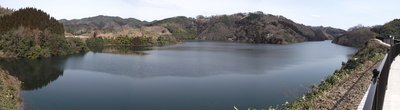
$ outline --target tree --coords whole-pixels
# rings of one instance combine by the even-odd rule
[[[52,33],[58,34],[60,35],[64,35],[64,28],[63,24],[59,23],[57,20],[41,10],[34,8],[24,8],[9,14],[0,17],[0,33],[4,33],[10,30],[18,28],[21,26],[32,29],[37,29],[43,31],[47,29],[48,30]]]
[[[93,33],[93,38],[96,38],[97,36],[97,32],[95,30]]]
[[[362,25],[363,24],[359,24],[357,25],[352,27],[347,30],[350,31],[362,28],[368,28]]]

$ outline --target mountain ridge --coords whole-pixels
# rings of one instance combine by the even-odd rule
[[[221,15],[206,17],[200,15],[195,18],[193,18],[182,16],[173,17],[160,20],[156,20],[151,22],[141,21],[134,18],[126,18],[105,16],[103,15],[79,19],[67,20],[63,19],[58,21],[63,23],[67,33],[78,35],[97,31],[105,33],[110,32],[117,31],[128,28],[134,28],[134,29],[152,26],[160,26],[166,28],[172,35],[178,39],[191,39],[206,40],[229,41],[237,42],[258,43],[287,44],[309,41],[317,41],[333,39],[334,37],[344,34],[345,30],[329,27],[323,27],[321,26],[315,27],[297,23],[282,16],[278,16],[269,14],[265,14],[262,12],[255,12],[253,13],[238,13],[230,15]]]

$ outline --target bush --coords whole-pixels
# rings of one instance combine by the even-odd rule
[[[0,48],[6,55],[10,57],[14,57],[34,59],[45,57],[64,55],[81,52],[87,50],[86,44],[79,39],[72,39],[67,41],[64,35],[64,28],[62,24],[49,15],[42,11],[34,8],[25,8],[17,11],[11,14],[2,16],[0,18]]]
[[[31,47],[29,51],[27,52],[26,57],[30,59],[36,59],[41,57],[42,55],[42,48],[38,45],[33,46],[35,47]]]
[[[98,37],[94,37],[96,38],[91,38],[86,40],[85,43],[86,41],[87,46],[93,47],[94,46],[105,46],[107,44],[106,40],[102,39],[104,38]]]
[[[134,46],[148,46],[163,45],[177,43],[176,39],[174,37],[170,36],[160,36],[156,39],[154,39],[150,37],[135,37],[123,36],[119,36],[121,37],[111,38],[99,38],[101,37],[87,39],[86,42],[87,46],[92,47],[90,48],[95,47],[111,45],[117,45]]]
[[[8,55],[13,57],[24,58],[35,59],[43,57],[47,57],[63,55],[71,54],[86,51],[87,47],[85,43],[80,39],[75,38],[67,40],[64,36],[56,34],[49,33],[49,31],[32,30],[28,28],[20,27],[20,28],[12,30],[0,36],[0,49]]]
[[[84,43],[81,39],[77,38],[71,38],[66,41],[68,41],[69,49],[68,48],[69,52],[67,53],[78,53],[85,52],[89,50],[86,43]]]

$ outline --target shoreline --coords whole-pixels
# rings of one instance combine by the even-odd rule
[[[333,74],[328,76],[317,85],[311,85],[309,92],[308,92],[298,97],[296,101],[289,103],[287,102],[275,108],[271,107],[268,109],[320,109],[324,110],[337,109],[356,109],[364,94],[367,89],[369,84],[372,77],[372,70],[377,67],[383,58],[386,52],[387,46],[378,41],[373,39],[373,40],[368,41],[366,45],[355,54],[346,63],[342,61],[342,67],[338,70],[336,70]]]
[[[347,79],[354,79],[355,76],[357,79],[358,73],[357,75],[355,74],[347,73],[349,71],[345,71],[347,74],[338,79],[334,79],[333,80],[337,80],[334,85],[328,85],[331,86],[329,90],[327,90],[321,94],[312,94],[315,95],[319,95],[321,96],[317,96],[315,100],[313,99],[311,103],[312,103],[310,107],[313,108],[317,108],[321,109],[326,108],[331,108],[332,104],[327,104],[325,105],[330,105],[329,107],[325,106],[321,106],[320,103],[317,103],[318,99],[321,102],[323,102],[330,99],[324,99],[319,97],[326,97],[323,95],[329,96],[329,94],[330,92],[335,90],[335,88],[341,88],[339,87],[335,87],[337,86],[347,82]],[[327,83],[326,82],[330,83],[330,82],[326,80],[332,80],[332,79],[329,78],[335,77],[334,75],[336,75],[340,73],[340,71],[346,67],[351,61],[355,61],[357,60],[357,56],[355,55],[360,54],[358,53],[364,49],[360,49],[347,63],[343,64],[342,69],[340,70],[335,71],[335,72],[333,76],[330,76],[329,75],[325,81],[320,82],[323,84]],[[364,67],[371,68],[375,66],[380,60],[381,59],[377,58],[379,60],[375,60],[373,63],[369,62],[370,64],[364,62],[365,65],[360,65],[362,66],[366,66]],[[362,76],[367,75],[367,76],[372,74],[366,74],[365,72],[371,72],[369,71],[365,71],[364,70],[364,68],[360,68],[356,67],[357,70],[356,70],[352,72],[356,73],[360,71],[364,71]],[[306,93],[301,99],[299,99],[301,103],[305,102],[307,97],[308,97]],[[23,103],[21,100],[18,105],[20,106],[19,109],[23,108]],[[299,104],[304,107],[302,107],[299,109],[303,108],[303,109],[308,107],[309,105],[305,105]],[[1,74],[6,74],[7,76],[7,72],[1,73],[4,71],[0,69],[0,75]],[[286,106],[292,106],[294,105],[288,104],[283,105]],[[344,92],[339,92],[339,97],[340,95],[340,94],[343,95],[342,93],[346,93]],[[311,94],[312,93],[315,88],[312,88]],[[21,87],[21,83],[19,83],[19,88]],[[364,78],[371,78],[369,77],[361,77]],[[337,107],[338,104],[333,104]],[[361,100],[363,95],[361,95],[361,97],[360,102]],[[19,96],[18,94],[18,98],[20,98]],[[336,97],[338,96],[334,96],[332,97]],[[373,64],[375,65],[370,65]],[[322,91],[317,91],[320,92]],[[294,104],[296,103],[295,101]]]

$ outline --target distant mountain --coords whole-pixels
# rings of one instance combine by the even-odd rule
[[[80,19],[67,20],[65,19],[59,20],[60,22],[64,24],[65,29],[67,33],[75,34],[78,35],[86,33],[90,33],[94,31],[110,32],[118,30],[125,28],[136,28],[143,25],[147,23],[147,22],[132,18],[124,19],[119,17],[115,17],[107,16],[100,15],[100,16],[86,18]]]
[[[186,32],[187,33],[182,35],[191,35],[194,39],[207,40],[234,41],[238,42],[261,43],[286,44],[307,41],[314,41],[332,39],[337,36],[342,34],[346,31],[329,27],[311,27],[296,23],[282,16],[266,15],[261,12],[254,13],[239,13],[231,15],[224,15],[208,17],[198,16],[196,19],[183,17],[178,17],[170,18],[152,23],[150,24],[157,25],[167,26],[166,27],[171,30],[180,30],[176,32],[182,33]],[[175,31],[171,31],[173,35]]]
[[[173,35],[177,33],[178,38],[193,38],[203,40],[235,41],[238,42],[261,43],[286,44],[301,42],[306,41],[315,41],[331,39],[342,34],[346,32],[346,31],[329,27],[311,27],[296,23],[282,16],[266,15],[261,12],[257,12],[255,13],[241,13],[230,15],[224,15],[208,17],[198,16],[196,19],[192,18],[182,17],[178,17],[170,18],[159,21],[152,22],[150,25],[158,25],[163,26],[169,29]]]
[[[60,20],[64,25],[67,32],[75,35],[84,34],[95,30],[105,32],[110,32],[126,28],[141,28],[155,26],[161,26],[167,29],[171,34],[173,36],[178,39],[192,39],[207,40],[230,41],[238,42],[259,43],[287,44],[308,41],[318,41],[332,39],[337,36],[341,35],[346,31],[329,27],[314,27],[308,26],[294,22],[282,16],[268,15],[261,12],[256,12],[254,13],[239,13],[231,15],[222,15],[207,17],[199,16],[196,18],[190,18],[182,16],[174,17],[152,22],[145,22],[132,18],[128,19],[124,19],[117,17],[98,16],[96,17],[86,18],[79,20]]]
[[[285,44],[296,43],[306,41],[318,41],[331,39],[333,38],[331,34],[327,33],[325,27],[312,27],[297,23],[293,22],[293,21],[282,16],[266,15],[260,12],[256,13],[240,14],[235,15],[241,17],[234,17],[236,18],[241,18],[233,24],[235,34],[228,39],[229,40],[237,41],[241,42],[262,43]]]

